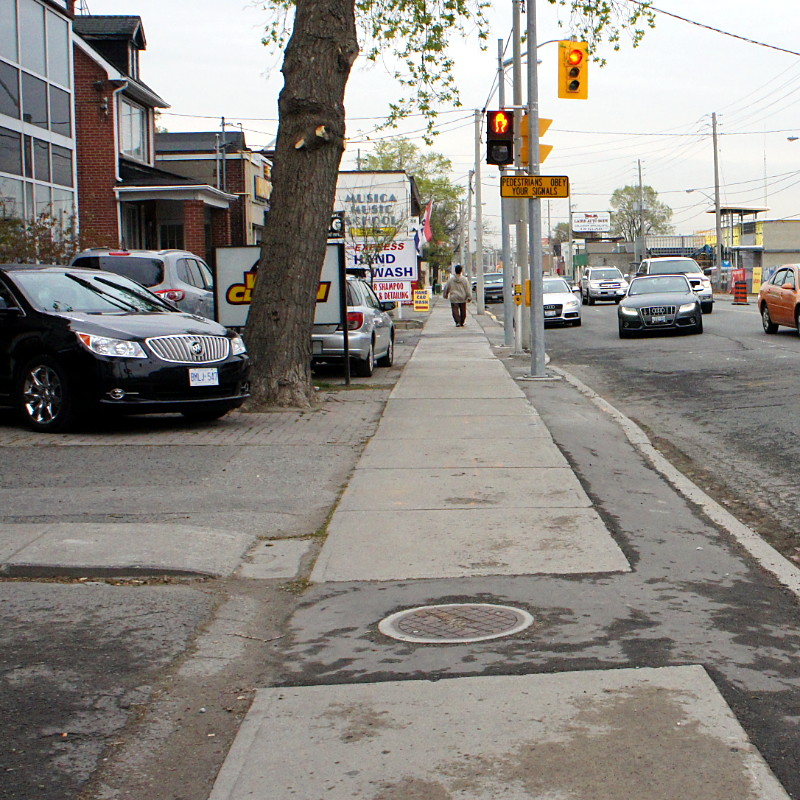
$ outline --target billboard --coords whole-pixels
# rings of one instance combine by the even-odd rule
[[[572,212],[572,230],[577,233],[582,232],[610,232],[611,226],[611,217],[610,212],[605,211],[601,212]]]

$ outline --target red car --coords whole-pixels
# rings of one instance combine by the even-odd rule
[[[762,321],[764,332],[768,334],[774,334],[780,325],[797,329],[800,334],[800,265],[796,264],[781,265],[766,283],[762,284],[758,298],[758,306]]]

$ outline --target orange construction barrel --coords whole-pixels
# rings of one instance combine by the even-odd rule
[[[737,281],[734,283],[733,304],[738,305],[745,305],[749,304],[747,297],[747,285],[746,281]]]

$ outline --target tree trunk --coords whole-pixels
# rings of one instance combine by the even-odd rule
[[[282,69],[285,83],[279,99],[279,121],[270,209],[265,225],[259,270],[245,335],[251,359],[252,409],[273,405],[309,407],[314,397],[311,375],[311,336],[320,271],[323,263],[345,133],[344,92],[351,67],[358,53],[354,0],[297,0],[293,34],[287,46]]]

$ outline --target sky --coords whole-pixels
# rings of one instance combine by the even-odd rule
[[[635,49],[623,34],[620,51],[604,44],[597,52],[608,64],[590,66],[588,101],[557,99],[556,44],[544,44],[538,49],[540,115],[554,120],[543,140],[554,148],[541,170],[542,174],[570,176],[571,199],[544,202],[543,220],[553,226],[568,219],[568,201],[576,212],[608,211],[611,194],[619,187],[637,184],[640,161],[643,179],[673,211],[674,232],[682,235],[713,228],[713,148],[711,134],[711,112],[718,117],[721,204],[769,207],[761,219],[800,218],[800,139],[800,91],[800,56],[780,50],[800,52],[796,33],[800,16],[797,0],[656,0],[656,25]],[[141,57],[141,79],[171,105],[159,122],[171,131],[218,130],[221,118],[243,128],[249,147],[270,146],[277,131],[277,99],[282,85],[281,56],[259,42],[270,12],[241,0],[192,0],[189,14],[185,0],[82,0],[91,14],[140,15],[148,45]],[[356,169],[358,157],[371,152],[379,138],[400,134],[451,159],[453,181],[466,186],[475,155],[474,109],[496,108],[497,40],[510,41],[512,0],[492,3],[490,38],[483,52],[475,34],[455,42],[452,52],[462,108],[442,107],[437,123],[441,132],[430,148],[419,137],[424,124],[419,117],[404,120],[396,130],[376,130],[400,92],[385,64],[369,64],[360,58],[352,70],[346,96],[348,142],[341,169]],[[538,42],[570,38],[567,14],[544,0],[536,0]],[[499,169],[481,164],[484,215],[490,228],[499,233]],[[510,73],[506,82],[506,97],[511,99]]]

